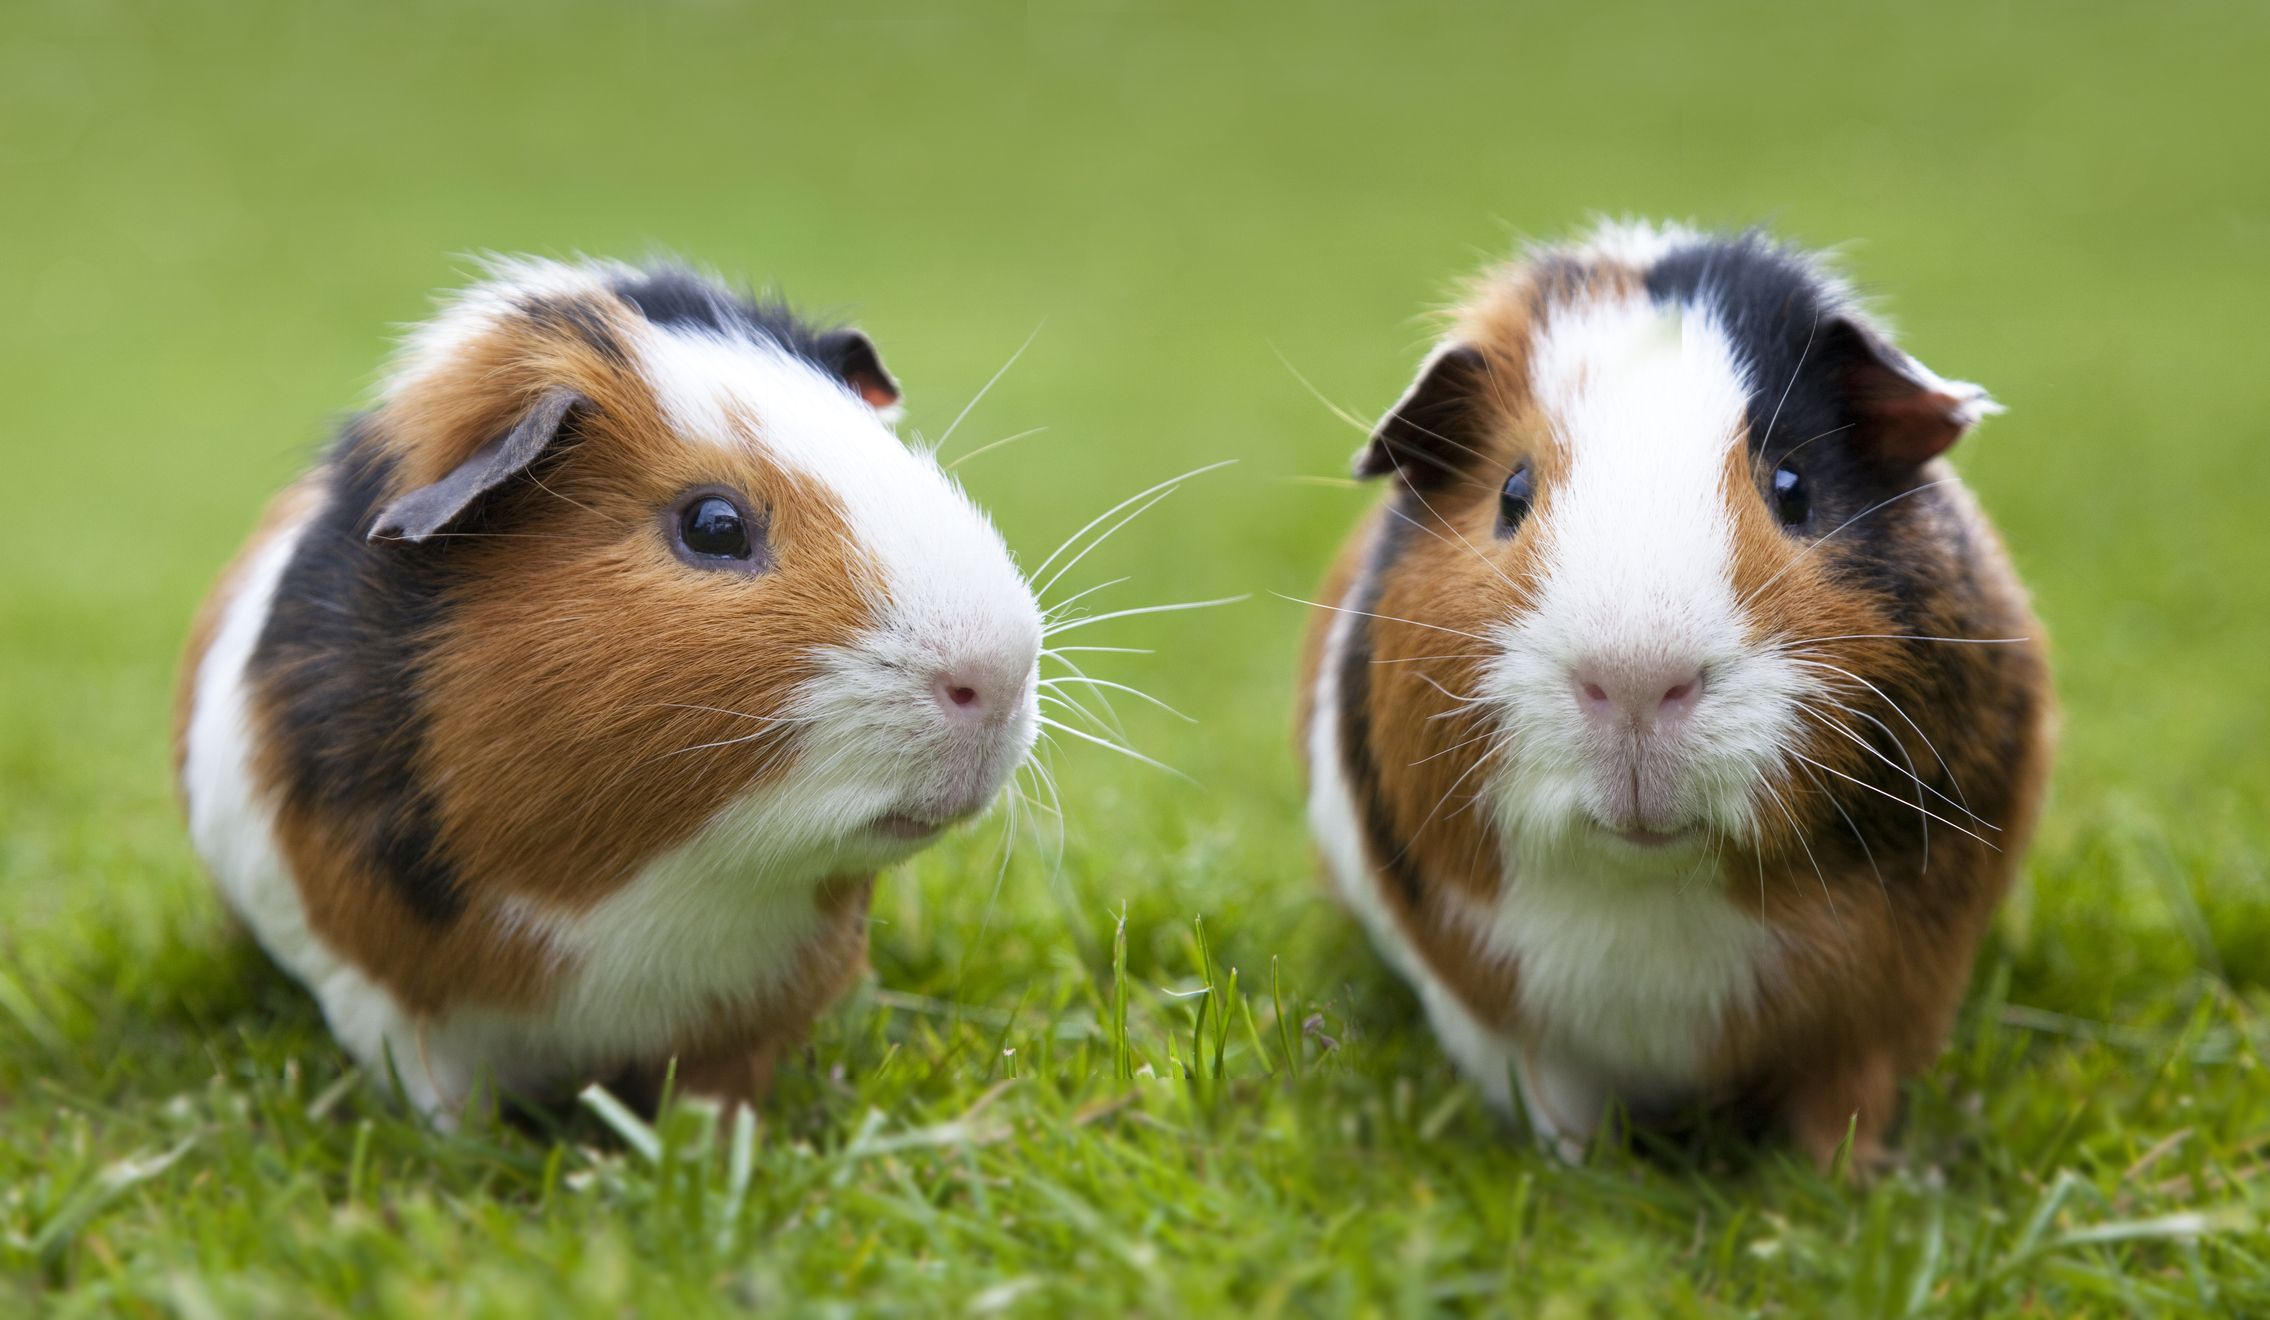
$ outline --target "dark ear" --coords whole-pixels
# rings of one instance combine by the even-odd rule
[[[1423,489],[1439,485],[1467,470],[1469,460],[1485,450],[1489,366],[1480,351],[1467,345],[1447,345],[1437,350],[1422,366],[1415,382],[1380,422],[1354,462],[1354,475],[1363,479],[1398,473],[1406,483]]]
[[[878,352],[870,339],[858,330],[842,329],[820,335],[814,343],[819,360],[876,411],[885,412],[897,406],[901,398],[900,388],[881,363]]]
[[[484,444],[440,480],[399,497],[380,512],[367,538],[370,542],[389,541],[423,542],[458,521],[482,495],[529,468],[558,436],[570,410],[587,402],[579,393],[563,388],[546,391],[509,432]]]
[[[1983,417],[2003,410],[1979,385],[1943,379],[1862,322],[1840,317],[1827,331],[1830,360],[1841,363],[1842,384],[1856,420],[1856,445],[1880,466],[1897,469],[1917,466],[1944,452]]]

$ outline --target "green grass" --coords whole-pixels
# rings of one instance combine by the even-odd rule
[[[0,19],[0,239],[9,272],[0,354],[0,1313],[668,1315],[749,1309],[1066,1313],[1300,1312],[2260,1314],[2269,1311],[2270,773],[2270,412],[2259,307],[2270,282],[2270,12],[2257,5],[1920,5],[1856,14],[1711,8],[1069,9],[558,7],[97,3],[11,5]],[[1082,565],[1126,604],[1252,592],[1236,608],[1123,622],[1108,641],[1158,649],[1110,671],[1191,711],[1198,727],[1129,708],[1130,733],[1201,788],[1087,748],[1056,758],[1069,816],[1061,862],[1027,845],[995,891],[998,828],[953,841],[883,881],[873,940],[878,983],[830,1016],[753,1127],[719,1129],[682,1107],[651,1131],[583,1112],[556,1132],[424,1133],[346,1066],[305,998],[229,935],[183,841],[166,776],[171,667],[191,607],[258,507],[372,379],[390,324],[415,319],[472,248],[637,255],[657,245],[781,284],[809,304],[855,312],[910,387],[911,426],[934,436],[1037,325],[1033,347],[966,422],[953,447],[1050,427],[963,470],[1029,563],[1109,502],[1190,466],[1235,456]],[[1296,478],[1337,473],[1355,440],[1285,367],[1360,413],[1394,397],[1453,276],[1596,210],[1771,223],[1805,242],[1842,242],[1924,359],[2011,404],[1959,456],[2025,567],[2057,644],[2067,741],[2043,834],[1944,1061],[1912,1088],[1902,1169],[1862,1191],[1832,1185],[1776,1150],[1605,1151],[1582,1169],[1553,1166],[1478,1109],[1396,984],[1314,886],[1286,729],[1297,606],[1365,497]]]

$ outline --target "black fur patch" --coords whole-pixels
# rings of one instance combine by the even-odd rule
[[[829,339],[829,329],[800,319],[785,303],[734,292],[726,286],[680,268],[663,267],[640,272],[636,277],[618,279],[611,288],[657,326],[695,329],[719,336],[774,346],[841,379],[844,367]]]
[[[451,578],[439,545],[370,545],[365,538],[387,491],[390,472],[359,419],[348,426],[332,450],[326,502],[301,534],[248,667],[253,688],[264,702],[283,758],[285,806],[349,823],[361,859],[418,917],[437,924],[452,920],[464,906],[456,870],[438,847],[434,808],[414,769],[425,726],[418,687],[429,639],[444,616]]]
[[[1384,797],[1378,767],[1371,748],[1369,711],[1373,664],[1370,612],[1375,612],[1385,575],[1401,556],[1415,516],[1414,497],[1398,489],[1381,524],[1354,593],[1344,600],[1342,608],[1351,611],[1339,676],[1339,738],[1343,767],[1360,811],[1368,851],[1408,910],[1417,911],[1425,887],[1410,842],[1400,838]]]
[[[1812,517],[1792,533],[1806,539],[1828,538],[1819,555],[1849,582],[1889,602],[1904,622],[1911,622],[1919,586],[1905,569],[1899,547],[1932,520],[1939,499],[1934,491],[1906,494],[1918,483],[1913,474],[1888,474],[1867,461],[1855,447],[1856,416],[1845,384],[1862,348],[1843,318],[1849,309],[1805,261],[1753,230],[1740,235],[1704,237],[1671,252],[1646,273],[1646,288],[1656,303],[1706,307],[1716,314],[1752,390],[1746,417],[1748,441],[1762,497],[1776,467],[1788,462],[1802,473],[1812,497]]]
[[[520,311],[533,322],[549,329],[563,331],[584,343],[613,367],[626,370],[630,365],[628,354],[591,300],[581,297],[534,296],[520,302]]]

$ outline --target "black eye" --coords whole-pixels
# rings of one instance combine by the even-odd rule
[[[1785,465],[1775,469],[1772,480],[1774,508],[1783,525],[1794,526],[1804,523],[1809,517],[1811,510],[1810,494],[1803,477],[1792,467]]]
[[[676,515],[673,532],[679,556],[698,567],[748,569],[757,557],[752,535],[761,535],[761,528],[752,529],[752,521],[735,501],[722,494],[702,494],[685,503]]]
[[[1533,499],[1533,482],[1529,467],[1525,462],[1514,469],[1501,489],[1498,528],[1499,536],[1510,535],[1530,510]]]

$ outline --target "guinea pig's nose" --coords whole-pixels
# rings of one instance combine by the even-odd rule
[[[942,713],[951,720],[993,720],[1005,715],[1021,696],[1028,668],[1019,668],[1008,664],[969,659],[942,668],[933,675],[930,686],[932,696]]]
[[[1588,719],[1601,724],[1645,730],[1684,719],[1698,702],[1705,683],[1702,668],[1690,662],[1646,663],[1620,663],[1598,660],[1576,665],[1570,673],[1576,699]]]

